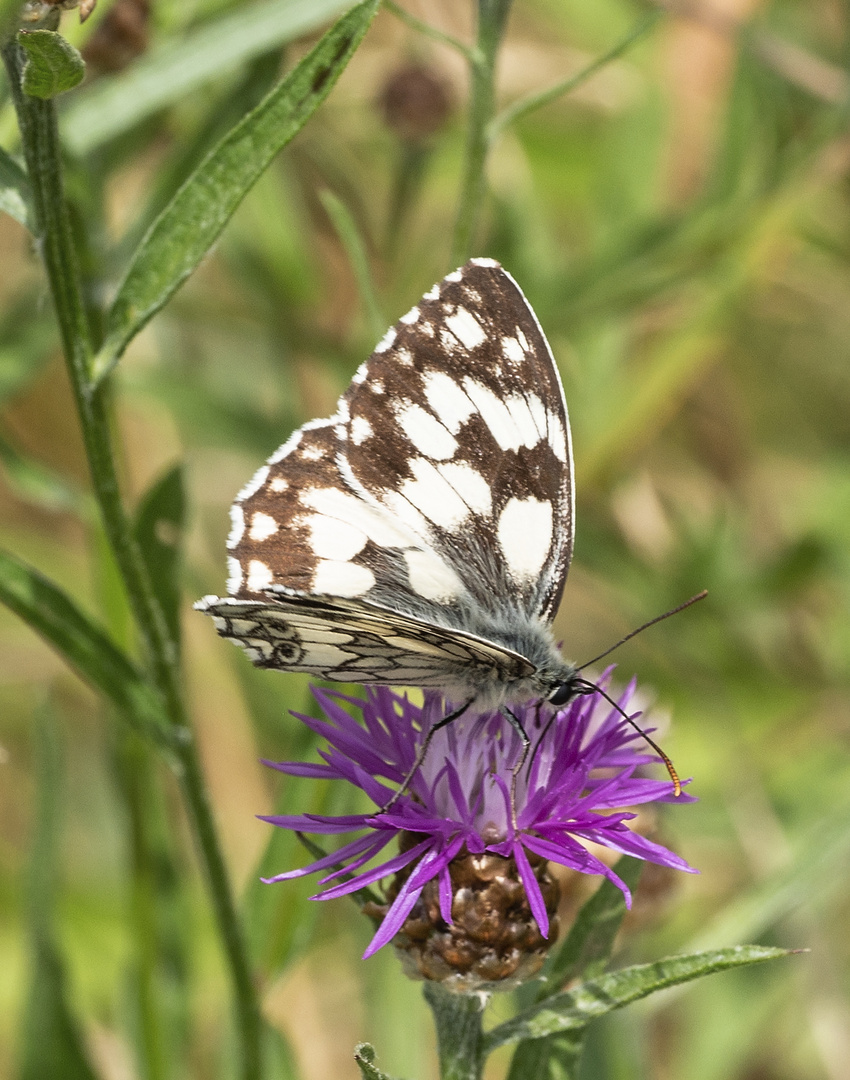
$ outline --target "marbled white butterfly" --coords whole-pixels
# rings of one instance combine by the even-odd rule
[[[279,448],[237,497],[231,512],[229,597],[207,596],[195,606],[213,617],[219,633],[243,647],[256,666],[306,672],[331,680],[434,688],[481,711],[544,698],[561,705],[587,685],[557,650],[550,627],[563,590],[573,549],[574,511],[570,433],[562,386],[552,354],[535,315],[515,281],[496,261],[481,258],[446,276],[388,331],[340,399],[335,416],[306,423]]]

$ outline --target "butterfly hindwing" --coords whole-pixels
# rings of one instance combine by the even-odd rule
[[[362,683],[401,684],[444,689],[456,669],[460,683],[467,682],[472,669],[497,670],[505,680],[531,674],[533,667],[524,657],[463,632],[447,632],[399,613],[360,601],[279,593],[267,602],[208,596],[197,606],[214,617],[219,633],[240,643],[257,666],[302,671],[324,678]]]

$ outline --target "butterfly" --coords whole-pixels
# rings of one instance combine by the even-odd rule
[[[571,438],[563,389],[554,358],[537,319],[514,279],[496,261],[478,257],[445,277],[389,330],[354,376],[332,417],[304,423],[269,459],[237,497],[231,510],[228,597],[206,596],[194,606],[212,617],[220,635],[240,645],[258,667],[305,672],[330,680],[438,689],[450,700],[484,711],[544,698],[559,706],[584,690],[577,668],[562,658],[549,629],[562,594],[574,547],[574,503]]]

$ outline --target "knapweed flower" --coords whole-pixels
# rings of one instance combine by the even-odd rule
[[[332,834],[362,831],[357,838],[307,866],[267,879],[277,882],[325,870],[324,889],[315,899],[343,897],[393,874],[384,905],[371,905],[370,914],[384,916],[364,956],[369,956],[399,934],[396,945],[415,954],[412,965],[421,977],[445,979],[460,976],[469,985],[528,975],[541,964],[558,896],[557,883],[545,872],[549,861],[589,874],[602,874],[621,888],[630,906],[630,891],[613,870],[589,850],[588,844],[693,873],[683,858],[627,827],[636,815],[626,808],[657,801],[693,802],[686,793],[675,799],[672,782],[639,775],[642,767],[658,761],[639,734],[600,692],[579,697],[557,710],[544,702],[511,709],[531,741],[531,750],[514,780],[513,771],[523,749],[518,733],[503,714],[466,712],[434,734],[424,759],[401,794],[396,793],[413,766],[425,735],[452,708],[438,693],[426,691],[421,707],[386,687],[368,689],[364,701],[331,691],[313,690],[325,718],[298,717],[328,742],[321,764],[267,763],[289,775],[345,780],[366,792],[377,811],[336,817],[309,814],[263,818],[276,825],[301,832]],[[625,711],[635,689],[633,682],[617,701]],[[377,858],[397,838],[399,848],[382,861]],[[361,712],[362,724],[349,710]]]

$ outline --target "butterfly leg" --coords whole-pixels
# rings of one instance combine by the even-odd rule
[[[510,797],[511,823],[515,831],[517,827],[516,814],[516,791],[517,779],[528,757],[531,744],[530,739],[517,716],[508,708],[503,706],[501,710],[502,714],[520,737],[522,748],[520,755],[512,770]]]
[[[399,788],[385,805],[379,810],[378,815],[387,812],[408,788],[412,779],[422,764],[434,735],[440,730],[461,716],[468,709],[475,699],[471,697],[466,703],[440,720],[430,728],[417,752],[413,764],[405,776]]]

